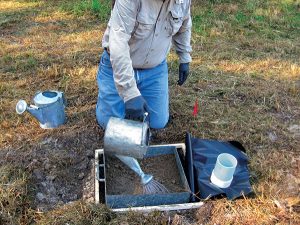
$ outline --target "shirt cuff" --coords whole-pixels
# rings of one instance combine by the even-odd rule
[[[123,91],[121,95],[122,99],[123,97],[124,102],[126,102],[131,99],[141,95],[141,94],[137,87],[135,86],[133,87],[132,87],[128,89]]]
[[[192,60],[190,53],[184,52],[178,52],[178,56],[179,56],[180,63],[190,63]]]

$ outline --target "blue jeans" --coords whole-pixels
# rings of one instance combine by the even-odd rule
[[[137,86],[148,105],[149,109],[150,123],[150,127],[157,129],[164,128],[168,121],[169,117],[169,105],[168,82],[168,67],[165,59],[162,63],[155,67],[150,69],[134,69]],[[96,111],[97,121],[101,127],[105,128],[110,117],[125,118],[125,106],[124,102],[118,93],[114,83],[113,72],[108,52],[104,51],[101,57],[97,77],[97,81],[99,90]]]

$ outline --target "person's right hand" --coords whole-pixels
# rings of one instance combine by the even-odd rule
[[[148,107],[146,102],[142,96],[140,95],[125,102],[125,119],[142,121],[144,120],[145,114],[146,113],[148,112]]]

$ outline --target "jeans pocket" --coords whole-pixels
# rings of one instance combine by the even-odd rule
[[[105,50],[102,55],[101,57],[101,61],[100,59],[101,66],[108,67],[108,68],[112,68],[111,61],[110,62],[110,57],[106,50]]]
[[[114,82],[113,79],[113,70],[111,65],[109,59],[105,58],[106,57],[101,57],[100,63],[98,71],[97,78],[98,83],[104,83],[102,82],[107,81]]]

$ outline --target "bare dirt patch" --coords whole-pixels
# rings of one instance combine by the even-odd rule
[[[33,142],[29,141],[30,151],[22,151],[12,148],[10,148],[5,151],[1,150],[1,155],[0,164],[9,164],[13,166],[22,165],[32,176],[32,180],[35,191],[34,194],[34,206],[41,211],[50,210],[57,206],[81,199],[93,201],[94,193],[94,186],[93,165],[94,151],[101,142],[101,137],[102,131],[97,127],[89,126],[85,126],[85,129],[74,133],[67,127],[60,128],[57,130],[49,131],[51,135],[49,134],[39,138],[38,142]]]

